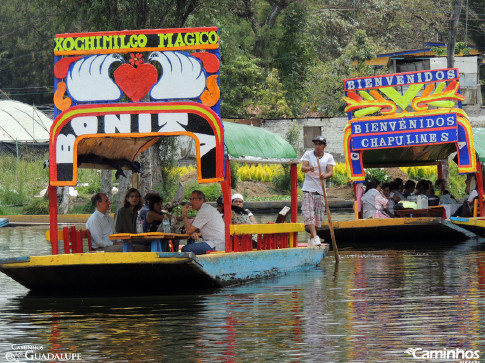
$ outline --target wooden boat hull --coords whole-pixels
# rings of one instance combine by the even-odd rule
[[[124,295],[128,293],[161,294],[176,290],[195,290],[221,287],[273,276],[302,268],[316,266],[324,257],[328,250],[328,245],[324,244],[320,247],[294,248],[233,253],[215,253],[198,256],[191,253],[138,252],[132,253],[87,253],[26,257],[6,259],[0,259],[0,270],[30,290],[33,294],[52,295],[72,294],[76,295],[99,294],[117,294]]]
[[[435,243],[455,243],[460,242],[477,236],[475,234],[442,218],[426,217],[416,217],[414,218],[364,219],[358,220],[334,222],[333,224],[336,240],[339,247],[364,247],[385,246],[394,248],[425,247]],[[321,228],[317,232],[319,236],[330,242],[330,232],[328,224],[323,224]]]
[[[485,218],[483,217],[468,218],[460,217],[451,217],[451,222],[458,226],[474,233],[478,236],[481,237],[485,237]]]

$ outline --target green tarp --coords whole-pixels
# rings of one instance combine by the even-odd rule
[[[474,142],[475,151],[477,154],[480,162],[485,162],[485,128],[474,128],[472,129]]]
[[[229,159],[235,161],[246,162],[285,163],[297,163],[299,160],[295,151],[291,145],[281,137],[262,128],[242,124],[238,124],[231,122],[223,122],[224,130],[224,141]]]

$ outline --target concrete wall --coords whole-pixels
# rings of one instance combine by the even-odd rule
[[[314,118],[294,119],[272,120],[263,120],[262,127],[286,139],[286,134],[288,130],[295,121],[300,127],[301,125],[299,144],[301,149],[296,151],[301,156],[304,150],[303,146],[303,128],[306,126],[316,126],[321,127],[322,134],[327,140],[327,146],[326,151],[333,155],[337,162],[344,162],[343,135],[344,128],[348,121],[347,117],[341,117],[339,118]]]

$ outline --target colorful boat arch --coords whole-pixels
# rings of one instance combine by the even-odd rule
[[[473,173],[477,171],[477,164],[474,147],[472,131],[467,114],[461,109],[461,101],[465,98],[459,92],[459,76],[458,69],[450,69],[433,70],[357,78],[344,81],[346,109],[349,119],[344,132],[344,148],[348,178],[355,182],[363,182],[365,178],[364,168],[421,165],[435,165],[447,157],[453,152],[457,152],[459,173]]]
[[[145,103],[85,105],[73,107],[58,116],[51,127],[50,146],[50,183],[54,186],[75,185],[77,180],[77,165],[84,163],[99,163],[132,167],[137,155],[153,144],[159,136],[187,135],[195,140],[197,156],[199,183],[223,181],[224,158],[223,153],[223,126],[218,115],[206,106],[191,102],[172,102],[170,103]],[[99,152],[108,138],[127,138],[131,139],[121,148],[105,148],[106,152]],[[97,160],[92,160],[93,154],[99,155]],[[98,159],[101,153],[103,160]]]

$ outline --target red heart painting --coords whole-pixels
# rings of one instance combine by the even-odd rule
[[[115,70],[114,74],[115,82],[126,95],[134,102],[140,101],[149,91],[153,85],[157,82],[158,76],[157,69],[152,65],[148,63],[142,63],[136,68],[128,64],[123,64]]]

